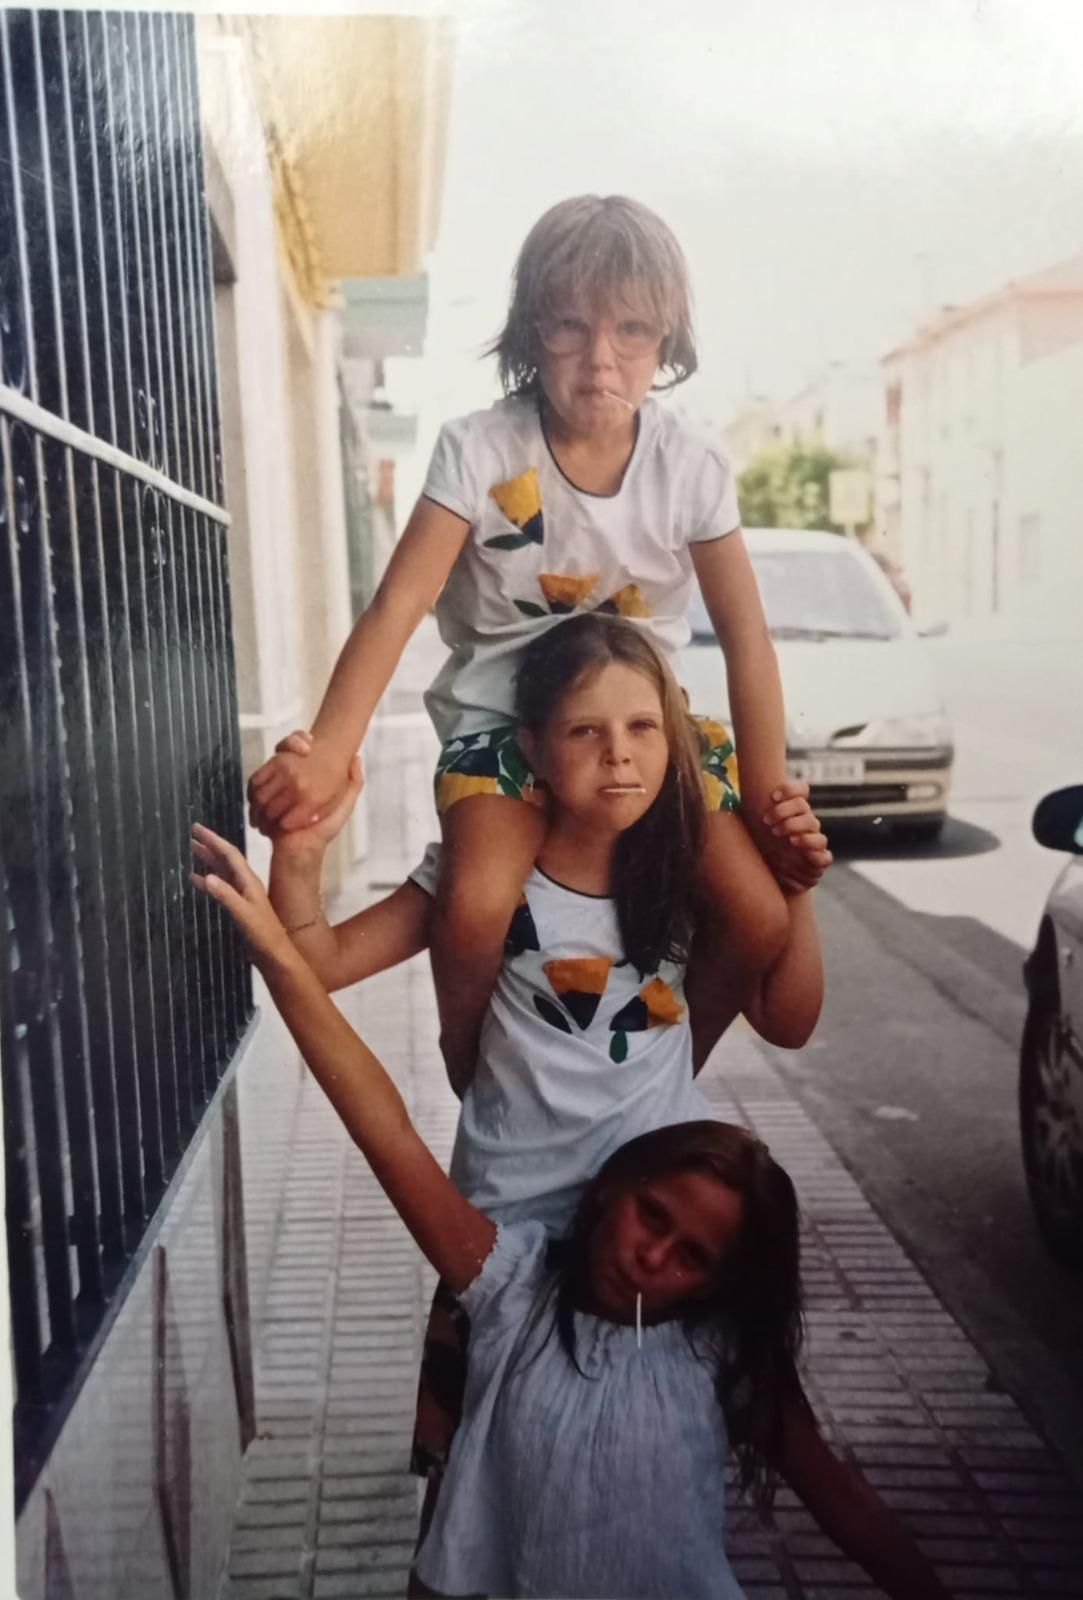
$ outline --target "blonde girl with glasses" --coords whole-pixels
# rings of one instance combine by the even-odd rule
[[[506,396],[494,406],[443,426],[423,489],[376,594],[343,650],[308,738],[289,737],[249,782],[252,821],[266,832],[303,827],[333,808],[346,790],[349,765],[408,639],[431,607],[450,654],[425,699],[441,742],[435,787],[444,843],[432,930],[432,959],[446,1066],[460,1095],[473,1075],[481,1023],[501,962],[504,936],[547,829],[546,796],[518,742],[513,687],[523,654],[534,636],[573,613],[602,612],[635,620],[670,657],[690,637],[686,614],[693,583],[698,582],[725,657],[744,801],[739,815],[733,743],[723,727],[704,718],[703,786],[711,815],[699,861],[699,931],[689,974],[693,1006],[700,974],[713,969],[710,951],[732,923],[756,929],[735,954],[751,976],[770,967],[789,935],[784,888],[808,888],[832,860],[822,833],[789,835],[766,824],[768,809],[785,803],[785,732],[778,668],[742,535],[732,472],[720,448],[655,399],[697,369],[686,264],[673,234],[648,208],[622,197],[582,196],[555,205],[531,229],[517,260],[508,317],[492,348]]]

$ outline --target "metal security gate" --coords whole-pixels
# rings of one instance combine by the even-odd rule
[[[0,1017],[19,1499],[26,1495],[136,1263],[146,1227],[238,1043],[252,1009],[248,968],[226,918],[188,885],[190,823],[198,819],[241,841],[241,792],[213,334],[211,264],[203,179],[192,19],[173,16],[0,11]]]

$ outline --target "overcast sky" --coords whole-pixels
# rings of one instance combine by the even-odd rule
[[[479,364],[476,351],[500,324],[513,257],[527,229],[548,205],[574,192],[625,192],[653,206],[672,226],[690,259],[702,369],[679,397],[691,414],[722,424],[748,389],[785,394],[832,358],[873,362],[935,302],[969,300],[1007,280],[1083,251],[1083,7],[1058,0],[745,0],[462,0],[445,6],[391,2],[385,9],[453,11],[458,25],[443,224],[432,264],[429,336],[424,370],[393,375],[393,391],[421,405],[423,456],[437,420],[488,402],[496,394],[490,363]]]

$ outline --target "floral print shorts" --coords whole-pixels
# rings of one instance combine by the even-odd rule
[[[515,726],[507,724],[499,728],[456,737],[444,744],[439,757],[434,782],[437,813],[443,816],[456,802],[476,794],[492,794],[544,805],[544,789],[538,783],[520,747]],[[739,808],[737,756],[728,730],[719,722],[705,717],[692,717],[700,739],[703,792],[708,812],[734,810]]]

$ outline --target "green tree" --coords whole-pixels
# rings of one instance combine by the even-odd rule
[[[821,445],[798,444],[772,446],[753,459],[738,480],[742,521],[749,527],[815,528],[841,533],[846,530],[829,520],[829,475],[834,470],[854,465],[850,458],[840,455]]]

